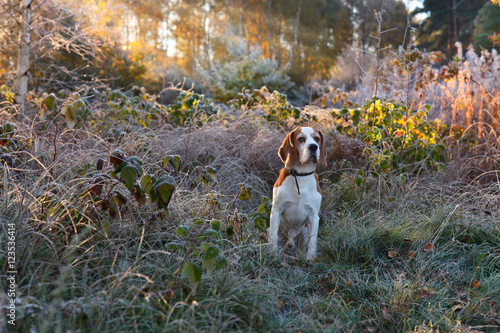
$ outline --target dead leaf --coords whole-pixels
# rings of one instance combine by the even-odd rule
[[[431,294],[430,292],[424,289],[421,289],[417,291],[417,297],[424,299],[426,299],[430,298]]]
[[[476,281],[473,282],[473,287],[475,288],[479,288],[481,287],[481,283],[480,282],[476,280]]]
[[[393,258],[397,257],[397,252],[394,250],[389,250],[388,253],[389,258]]]
[[[389,313],[389,310],[385,307],[383,308],[382,309],[382,314],[384,319],[389,320],[391,317]]]
[[[413,241],[409,238],[404,238],[404,241],[407,242],[411,242]]]
[[[170,290],[166,291],[166,298],[170,300],[173,299],[174,299],[175,296],[173,290]]]
[[[429,243],[425,245],[424,250],[426,252],[431,251],[436,249],[434,245],[431,243]]]
[[[413,251],[409,251],[408,254],[409,259],[413,259],[415,256],[415,252]]]
[[[353,285],[354,284],[350,281],[348,281],[348,285],[352,287]]]
[[[283,308],[284,304],[283,300],[278,300],[278,310],[281,310]]]

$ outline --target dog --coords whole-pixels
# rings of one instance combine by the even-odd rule
[[[287,238],[285,247],[290,249],[295,247],[295,238],[297,238],[297,243],[303,247],[307,246],[307,260],[313,260],[316,256],[318,231],[319,223],[319,213],[322,197],[317,175],[315,171],[318,163],[326,167],[326,148],[323,133],[319,130],[309,127],[298,127],[286,135],[278,154],[285,165],[281,172],[274,186],[270,223],[268,230],[268,239],[273,251],[278,251],[278,234],[283,233]]]

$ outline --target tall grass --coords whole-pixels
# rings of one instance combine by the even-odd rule
[[[251,116],[251,110],[244,114],[227,115],[202,126],[139,128],[121,135],[118,140],[106,140],[89,130],[68,130],[57,137],[57,157],[52,165],[54,132],[37,130],[39,125],[22,127],[22,135],[36,139],[34,146],[15,155],[14,167],[3,165],[0,192],[1,239],[4,244],[7,222],[17,225],[17,319],[15,332],[101,332],[298,331],[367,332],[382,331],[465,331],[473,329],[491,329],[497,324],[500,299],[500,237],[497,181],[489,185],[442,183],[431,177],[423,179],[368,176],[361,187],[355,183],[355,176],[328,168],[319,170],[323,193],[318,260],[307,263],[301,253],[273,256],[268,251],[265,232],[255,228],[250,214],[257,211],[260,196],[271,196],[272,186],[282,165],[276,152],[285,134],[285,129]],[[166,154],[179,154],[184,163],[196,162],[215,167],[218,171],[213,182],[192,186],[188,173],[182,171],[175,175],[177,188],[166,216],[150,204],[139,206],[132,198],[114,219],[99,210],[84,193],[91,178],[80,171],[89,163],[94,164],[97,157],[107,158],[112,150],[117,148],[141,158],[149,172],[160,172],[159,164]],[[193,218],[221,219],[224,231],[236,213],[241,220],[241,229],[234,236],[224,235],[224,252],[229,264],[209,274],[205,272],[196,293],[181,275],[173,286],[183,256],[166,245],[179,240],[175,229],[181,224],[193,225]],[[342,152],[338,154],[331,125],[326,120],[317,124],[325,133],[328,144],[329,165],[339,165],[340,159],[349,158],[349,140],[343,141]],[[55,177],[48,188],[60,211],[42,202],[46,193],[50,167]],[[240,182],[253,188],[251,202],[238,200]],[[5,251],[2,247],[0,264],[5,272]],[[73,208],[87,218],[74,218]],[[5,310],[6,293],[2,292],[0,299]],[[6,290],[6,280],[1,278],[2,290]],[[8,327],[2,314],[1,327]]]

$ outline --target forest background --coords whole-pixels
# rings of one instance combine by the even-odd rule
[[[333,87],[348,91],[355,90],[362,81],[364,73],[373,72],[373,59],[367,54],[378,48],[377,32],[378,24],[373,12],[381,10],[382,0],[304,0],[282,1],[278,0],[246,1],[177,0],[173,1],[55,1],[29,2],[33,13],[31,20],[29,82],[32,96],[46,89],[73,88],[81,83],[98,81],[114,88],[129,88],[133,85],[143,86],[151,93],[159,93],[171,83],[177,84],[186,80],[186,86],[193,84],[198,92],[205,92],[217,101],[227,101],[243,88],[259,88],[265,84],[271,91],[277,89],[302,104],[309,102],[309,94],[303,89],[317,81],[333,80]],[[477,52],[482,48],[491,50],[492,42],[488,37],[498,31],[497,9],[486,0],[406,1],[385,1],[382,30],[388,30],[381,40],[380,48],[388,55],[411,42],[423,51],[442,51],[448,60],[457,53],[455,42],[461,42],[465,49],[472,44]],[[0,83],[5,89],[14,85],[18,73],[17,64],[21,14],[20,1],[4,1],[0,12],[2,34],[0,49]],[[414,40],[405,37],[405,29],[409,24],[415,29]]]

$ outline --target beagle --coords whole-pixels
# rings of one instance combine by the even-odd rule
[[[318,226],[319,226],[319,213],[322,197],[317,175],[315,171],[318,163],[326,167],[326,150],[323,133],[311,127],[297,127],[292,132],[288,133],[278,153],[286,168],[281,169],[279,177],[274,186],[270,225],[268,229],[268,238],[273,250],[276,251],[278,247],[278,231],[287,236],[285,247],[293,249],[296,237],[298,245],[304,247],[307,243],[307,260],[313,260],[316,255]]]

